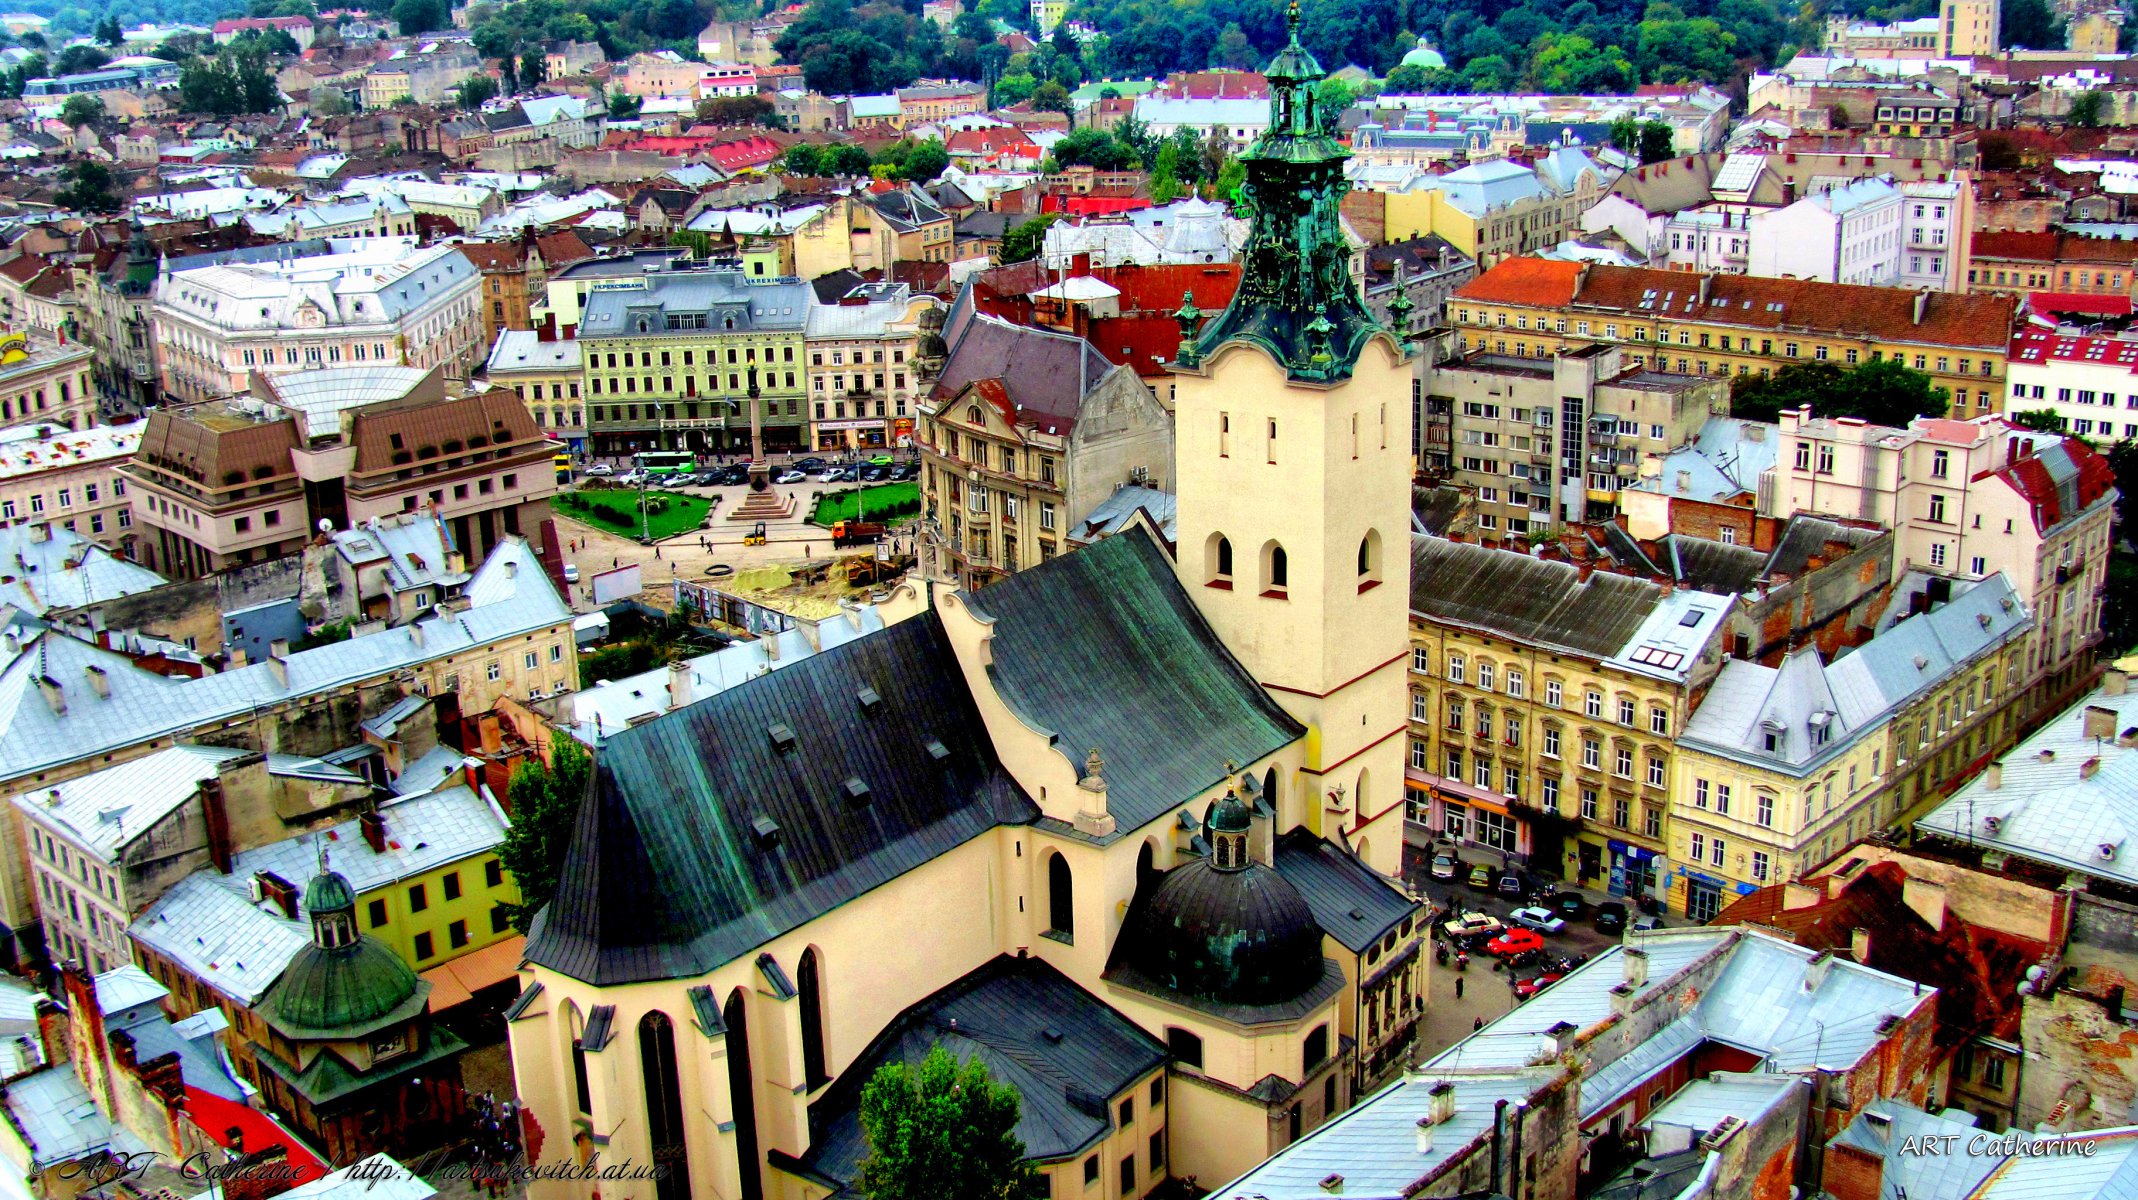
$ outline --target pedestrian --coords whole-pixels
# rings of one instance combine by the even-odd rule
[[[1473,1019],[1473,1032],[1481,1031],[1483,1027],[1484,1023],[1482,1016],[1478,1016]]]
[[[657,542],[654,547],[656,560],[660,560],[662,558],[661,549]]]
[[[619,566],[620,560],[617,556],[612,556],[612,569],[615,569]]]
[[[1463,975],[1458,975],[1454,982],[1455,995],[1458,1000],[1462,998],[1464,994],[1464,985],[1465,981]]]

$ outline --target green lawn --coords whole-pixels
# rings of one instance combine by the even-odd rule
[[[920,504],[918,480],[873,485],[862,489],[848,489],[826,495],[819,499],[811,519],[813,523],[827,527],[840,520],[861,519],[886,522],[919,513]],[[857,513],[857,499],[865,497],[865,505]]]
[[[640,494],[634,489],[595,489],[562,493],[555,498],[554,505],[563,515],[613,534],[636,538],[649,526],[652,538],[658,540],[701,528],[711,506],[708,500],[699,496],[649,490],[643,495],[649,511],[643,518],[639,510]]]

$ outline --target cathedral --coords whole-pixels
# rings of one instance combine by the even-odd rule
[[[911,614],[874,633],[607,738],[555,894],[530,931],[520,997],[507,1014],[514,1067],[539,1160],[662,1165],[658,1178],[535,1183],[538,1200],[601,1194],[605,1200],[814,1200],[846,1191],[866,1154],[858,1114],[862,1085],[885,1062],[915,1062],[934,1044],[983,1061],[1022,1096],[1020,1135],[1056,1197],[1140,1197],[1171,1177],[1215,1187],[1247,1170],[1402,1070],[1424,1008],[1423,911],[1400,889],[1408,642],[1411,371],[1406,309],[1385,329],[1364,309],[1338,217],[1344,155],[1314,99],[1322,71],[1296,40],[1271,65],[1272,125],[1243,159],[1253,219],[1241,288],[1220,314],[1181,307],[1175,402],[1178,509],[1173,543],[1142,524],[973,592],[925,579],[904,584],[890,606]]]

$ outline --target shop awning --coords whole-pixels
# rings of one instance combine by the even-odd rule
[[[429,1006],[434,1013],[468,1002],[476,992],[511,978],[524,958],[525,940],[524,936],[515,936],[470,953],[422,973],[421,977],[432,984]]]

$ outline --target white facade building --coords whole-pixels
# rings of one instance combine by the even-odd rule
[[[1754,215],[1750,221],[1750,241],[1747,270],[1751,275],[1888,287],[1898,282],[1903,238],[1901,191],[1887,179],[1856,180],[1781,208]]]
[[[247,391],[254,371],[273,374],[331,366],[381,362],[427,369],[443,365],[450,378],[464,378],[484,352],[479,271],[455,246],[418,247],[414,238],[329,239],[330,253],[201,267],[163,275],[155,285],[154,320],[165,388],[178,400],[197,401]]]
[[[1964,179],[1908,182],[1899,185],[1902,198],[1903,245],[1899,260],[1899,286],[1913,290],[1926,289],[1953,292],[1965,291],[1962,245],[1969,235],[1972,204],[1972,185]]]
[[[2138,340],[2083,336],[2036,328],[2023,329],[2010,344],[2007,369],[2009,392],[2004,411],[2014,414],[2044,409],[2056,413],[2068,433],[2107,441],[2138,440]]]

